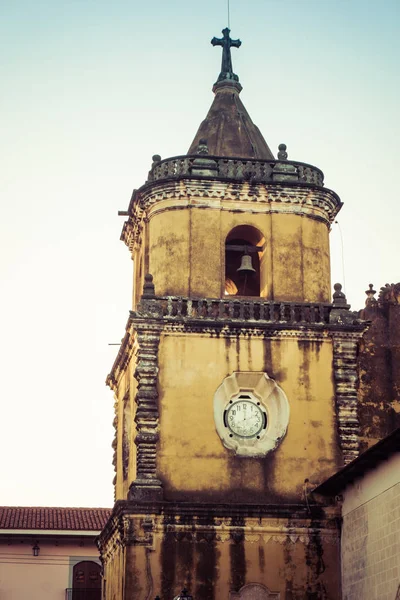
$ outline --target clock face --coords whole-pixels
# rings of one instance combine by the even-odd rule
[[[236,400],[231,400],[225,412],[224,416],[227,427],[235,434],[240,437],[247,438],[257,437],[261,431],[266,425],[266,416],[264,411],[260,408],[259,404],[248,396],[249,397],[242,397]]]

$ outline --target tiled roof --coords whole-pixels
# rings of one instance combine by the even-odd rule
[[[49,507],[0,507],[0,529],[37,529],[46,530],[97,531],[102,530],[111,514],[111,509],[103,508],[71,508]]]
[[[312,492],[328,496],[333,496],[339,493],[356,479],[365,475],[365,473],[377,468],[381,462],[385,461],[394,454],[400,452],[400,428],[397,428],[390,434],[378,442],[315,488]]]

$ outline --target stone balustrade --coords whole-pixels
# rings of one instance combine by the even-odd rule
[[[229,297],[222,299],[215,299],[211,298],[201,299],[171,296],[165,297],[155,297],[146,301],[157,305],[157,311],[160,316],[168,320],[197,320],[195,319],[214,321],[242,321],[270,323],[299,324],[328,324],[332,305],[325,303],[276,302],[259,299],[249,299]],[[142,312],[139,306],[137,315]]]
[[[154,163],[149,174],[149,182],[168,179],[189,178],[195,176],[206,176],[201,171],[201,161],[213,164],[213,169],[205,168],[214,174],[207,176],[216,176],[220,179],[239,181],[247,180],[253,183],[266,183],[278,181],[308,183],[323,187],[324,183],[324,176],[321,170],[313,166],[303,163],[285,160],[279,161],[219,157],[208,155],[185,155],[165,159]]]

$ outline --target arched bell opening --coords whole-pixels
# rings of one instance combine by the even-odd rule
[[[231,230],[226,239],[225,244],[225,286],[224,291],[225,295],[234,296],[251,296],[260,297],[260,291],[263,287],[261,272],[261,265],[264,252],[264,247],[265,241],[262,233],[257,229],[251,226],[245,225],[240,225]]]

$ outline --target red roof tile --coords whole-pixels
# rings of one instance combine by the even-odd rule
[[[70,508],[48,507],[0,507],[0,529],[28,529],[88,531],[97,531],[102,530],[111,514],[111,509],[101,508]]]

